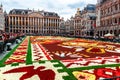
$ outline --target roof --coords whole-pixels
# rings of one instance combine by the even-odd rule
[[[42,14],[44,16],[49,16],[52,17],[50,16],[55,17],[59,17],[57,13],[53,12],[41,11],[37,11],[26,9],[13,9],[8,13],[10,14],[14,14],[23,15],[28,14],[33,12],[37,12]]]
[[[107,1],[109,0],[100,0],[99,3],[102,4]]]
[[[27,13],[32,11],[33,10],[29,10],[25,9],[27,10],[23,9],[13,9],[8,13],[11,14],[21,14],[25,13],[23,14],[29,14]]]
[[[52,16],[59,17],[57,13],[53,12],[49,12],[43,11],[44,16]]]
[[[96,10],[96,6],[93,4],[88,4],[84,9],[84,10],[89,11],[95,11]]]

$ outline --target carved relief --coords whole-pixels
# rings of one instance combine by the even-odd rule
[[[43,15],[37,12],[34,12],[27,15],[30,17],[43,17]]]

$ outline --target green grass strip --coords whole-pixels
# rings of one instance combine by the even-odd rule
[[[84,70],[95,69],[108,67],[116,67],[120,66],[120,64],[104,64],[102,65],[90,66],[77,68],[69,68],[69,70],[74,71]]]
[[[26,59],[26,64],[29,65],[27,64],[32,64],[33,62],[32,61],[32,57],[31,44],[30,38],[29,36],[28,47]]]
[[[11,66],[18,66],[20,64],[18,63],[15,63],[11,64]]]
[[[24,37],[23,41],[22,41],[18,44],[6,55],[0,62],[0,66],[2,65],[6,65],[4,64],[5,62],[13,53],[24,40],[25,39]]]
[[[54,65],[54,67],[58,66],[59,68],[60,66],[64,68],[63,69],[59,69],[58,71],[59,73],[66,72],[70,75],[66,76],[63,76],[63,79],[66,80],[77,80],[69,69],[64,66],[59,60],[51,60],[52,63],[57,62],[59,63],[56,65]]]

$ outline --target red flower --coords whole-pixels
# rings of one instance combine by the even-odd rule
[[[20,80],[24,80],[28,78],[30,78],[35,75],[38,75],[40,79],[41,80],[54,80],[55,78],[55,72],[49,69],[45,70],[42,70],[46,68],[43,66],[41,66],[36,69],[34,69],[34,66],[26,66],[28,67],[23,67],[17,68],[10,70],[7,71],[2,74],[12,73],[25,72],[27,72],[21,76],[20,79]]]

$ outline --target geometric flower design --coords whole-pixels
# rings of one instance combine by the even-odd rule
[[[33,44],[31,45],[32,47],[32,61],[37,61],[44,60],[48,60],[44,54],[44,53],[37,44]]]
[[[82,57],[77,54],[73,54],[70,52],[66,53],[62,52],[61,53],[57,52],[54,54],[62,58],[66,57],[77,58]]]
[[[95,80],[96,78],[96,76],[92,74],[88,73],[81,72],[77,71],[74,71],[73,73],[75,77],[79,80]]]
[[[26,38],[25,39],[20,45],[13,53],[6,61],[5,64],[19,63],[23,62],[21,63],[25,62],[26,57],[27,53],[28,43],[28,37]],[[23,46],[24,46],[24,47],[23,48]]]
[[[87,59],[81,58],[78,60],[62,60],[62,63],[68,68],[77,68],[82,67],[93,66],[107,64],[119,64],[120,62],[120,57],[118,56],[113,56],[111,57],[103,57],[89,58]]]
[[[7,71],[2,74],[16,73],[25,72],[27,72],[21,76],[20,79],[21,80],[27,79],[33,77],[31,76],[38,75],[40,79],[41,80],[54,80],[55,78],[55,72],[49,69],[45,70],[44,71],[45,67],[44,66],[40,66],[36,69],[34,69],[34,66],[26,66],[28,67],[23,67],[17,68],[10,70]],[[44,76],[44,77],[43,78],[43,76]]]
[[[101,54],[105,53],[105,50],[101,48],[93,47],[91,47],[87,49],[86,52],[97,54]]]
[[[120,69],[118,66],[120,62],[120,46],[119,44],[102,42],[98,41],[94,41],[82,39],[59,37],[39,36],[31,36],[33,37],[28,37],[23,40],[23,41],[17,48],[14,52],[7,55],[4,59],[0,61],[0,80],[25,80],[23,79],[30,80],[77,80],[75,79],[82,80],[89,80],[108,79],[112,79],[120,76]],[[106,67],[104,66],[109,66],[110,64],[111,66],[111,67]],[[113,66],[116,66],[117,64],[117,67],[112,67]],[[103,67],[101,68],[96,68],[98,67]]]
[[[85,59],[89,58],[93,58],[97,56],[103,57],[114,56],[112,55],[120,56],[120,54],[117,53],[120,53],[120,45],[116,44],[103,42],[97,41],[88,40],[82,39],[78,39],[74,38],[68,39],[66,38],[65,40],[62,36],[61,40],[62,39],[61,41],[60,38],[56,37],[42,36],[34,36],[30,39],[32,39],[32,44],[35,44],[39,46],[42,51],[46,56],[48,60],[56,59],[61,60],[75,59],[77,60],[81,58],[85,58]],[[39,52],[38,49],[38,47],[35,52],[34,50],[34,53],[38,53]],[[50,41],[50,43],[46,40],[53,41],[52,44]],[[56,40],[59,39],[58,41]],[[45,43],[42,43],[43,42]]]
[[[118,67],[106,67],[104,68],[90,69],[88,67],[88,70],[77,71],[73,71],[74,76],[79,80],[84,80],[82,79],[87,80],[119,80],[120,78],[120,68]]]
[[[24,64],[17,64],[10,66],[11,65],[7,65],[4,67],[0,67],[0,79],[3,80],[26,80],[24,79],[29,80],[75,80],[75,78],[72,73],[71,73],[66,69],[68,68],[65,68],[61,62],[54,60],[50,61],[45,61],[35,62],[31,64],[28,65]]]

